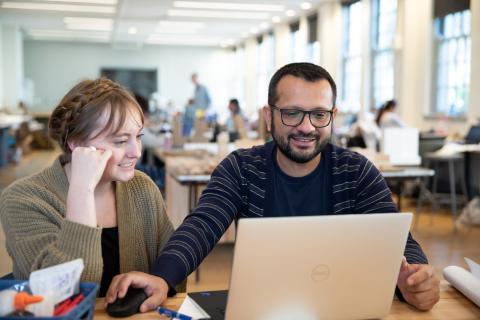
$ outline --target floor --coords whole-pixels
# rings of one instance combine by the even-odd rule
[[[463,257],[468,257],[480,263],[480,227],[469,228],[461,227],[454,231],[451,215],[447,207],[434,213],[430,207],[426,206],[422,208],[422,214],[418,217],[416,228],[412,232],[415,239],[420,243],[427,255],[431,264],[435,266],[437,272],[441,277],[441,270],[448,265],[457,265],[467,267]],[[223,244],[217,246],[204,261],[200,268],[200,281],[196,283],[193,274],[188,278],[188,291],[195,291],[224,289],[228,287],[233,254],[233,244]],[[14,180],[38,171],[51,164],[59,154],[59,150],[49,151],[35,151],[31,154],[24,156],[21,162],[16,165],[9,165],[0,169],[0,191]],[[11,270],[11,265],[2,245],[0,251],[0,275]],[[404,199],[402,203],[405,211],[415,211],[415,204],[412,200]],[[0,232],[0,242],[4,233]]]

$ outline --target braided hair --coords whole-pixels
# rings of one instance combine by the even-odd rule
[[[144,122],[143,112],[133,96],[124,88],[118,84],[106,78],[101,78],[93,80],[84,80],[73,87],[62,99],[58,105],[53,111],[49,121],[49,133],[52,138],[57,141],[64,152],[65,159],[68,163],[71,159],[71,150],[68,144],[69,141],[76,141],[81,142],[93,139],[104,132],[108,132],[117,133],[123,126],[128,114],[136,111],[140,115],[142,126]],[[103,128],[99,128],[101,116],[108,113],[108,119]]]

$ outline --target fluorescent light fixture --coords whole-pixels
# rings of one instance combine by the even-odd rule
[[[12,2],[6,1],[1,3],[1,8],[12,9],[36,10],[53,11],[83,12],[96,13],[111,14],[115,13],[115,7],[109,6],[91,6],[83,5],[61,4],[42,3],[26,2]]]
[[[293,10],[287,10],[285,13],[286,16],[288,17],[292,17],[296,15],[296,12]]]
[[[201,22],[184,21],[180,21],[162,20],[163,21],[159,21],[158,26],[168,28],[166,27],[173,28],[186,28],[197,29],[205,27],[205,23]]]
[[[174,10],[168,10],[167,13],[169,16],[190,17],[214,18],[227,19],[241,19],[260,20],[264,20],[269,18],[269,13],[257,12],[233,11],[217,11],[195,10],[178,10],[172,9]]]
[[[248,37],[248,33],[246,32],[242,32],[241,35],[242,38],[247,38]]]
[[[307,10],[308,10],[312,8],[312,4],[309,2],[304,2],[302,3],[301,3],[300,7],[302,8],[300,9]]]
[[[254,27],[250,28],[250,33],[254,35],[258,34],[259,30],[257,29],[259,28]]]
[[[159,22],[156,28],[155,33],[168,33],[175,34],[173,33],[182,34],[194,34],[199,33],[199,29],[202,29],[206,24],[202,22],[180,21],[172,21],[164,20]]]
[[[27,32],[27,36],[34,39],[41,40],[79,40],[79,39],[97,42],[108,42],[110,39],[110,33],[103,32],[81,31],[59,30],[52,30],[32,29]]]
[[[138,31],[136,27],[129,27],[128,30],[128,34],[129,34],[133,35],[137,33]]]
[[[284,11],[285,7],[283,5],[265,4],[242,3],[222,2],[208,2],[186,1],[174,1],[173,6],[177,8],[203,9],[231,10],[236,10],[259,11]]]
[[[157,35],[153,34],[146,41],[146,43],[151,44],[179,45],[196,46],[218,46],[221,41],[218,37],[201,37],[197,36],[191,37],[180,37],[177,35],[168,36],[166,35]]]
[[[63,20],[66,25],[66,28],[72,30],[90,30],[107,31],[111,31],[113,27],[113,20],[106,18],[99,18],[77,17],[65,17]]]
[[[281,22],[281,18],[278,16],[273,16],[271,19],[273,23],[279,23]]]
[[[94,4],[111,5],[115,5],[117,4],[117,0],[37,0],[37,2],[43,1],[44,2],[62,2],[73,3],[71,2],[77,3]]]

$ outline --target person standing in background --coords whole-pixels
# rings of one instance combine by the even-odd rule
[[[234,98],[233,98],[229,100],[228,108],[230,112],[230,115],[226,122],[226,128],[228,132],[230,142],[232,142],[240,138],[240,131],[238,127],[237,129],[237,122],[239,121],[243,121],[243,117],[241,111],[238,100]],[[239,128],[243,130],[245,129],[243,128]],[[236,118],[240,118],[241,119],[236,119]]]
[[[191,76],[191,80],[195,86],[194,96],[193,99],[193,103],[196,112],[199,110],[203,110],[204,112],[209,108],[211,103],[211,99],[208,90],[205,85],[202,85],[198,80],[198,74],[194,72]]]

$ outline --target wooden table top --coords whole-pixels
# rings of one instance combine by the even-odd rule
[[[448,319],[480,319],[480,308],[467,299],[460,293],[452,287],[446,281],[442,281],[441,288],[440,300],[433,309],[427,312],[419,311],[405,303],[400,302],[396,298],[393,302],[390,313],[384,320],[394,320],[407,319],[411,320]],[[164,307],[174,310],[178,310],[184,299],[186,294],[182,293],[166,300]],[[100,297],[97,301],[94,315],[95,319],[110,319],[104,308],[104,299]],[[138,314],[130,318],[135,319],[150,319],[154,318],[161,319],[158,313],[154,312],[148,312],[150,313]]]

